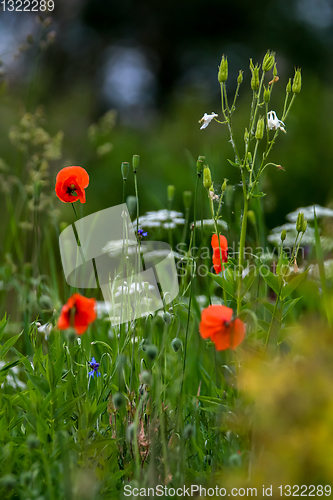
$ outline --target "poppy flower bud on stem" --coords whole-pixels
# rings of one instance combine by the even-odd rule
[[[296,94],[300,93],[301,89],[302,80],[301,79],[301,73],[300,69],[297,69],[296,71],[295,69],[295,73],[292,86],[292,91],[295,95]]]
[[[212,185],[211,172],[208,166],[205,166],[203,172],[203,184],[206,189],[209,189],[211,186]]]
[[[132,162],[133,169],[134,173],[136,173],[138,169],[140,162],[140,156],[138,155],[133,155]]]
[[[185,209],[189,209],[191,205],[192,197],[192,192],[190,191],[184,191],[183,194],[183,201]]]
[[[171,343],[172,349],[175,351],[173,352],[178,352],[182,347],[183,345],[181,340],[177,337],[173,339]]]
[[[260,117],[258,120],[257,125],[255,136],[256,140],[260,141],[263,137],[265,124],[264,123],[264,117]]]
[[[265,73],[269,71],[273,66],[275,62],[275,53],[268,51],[267,52],[264,57],[263,61],[262,68]]]
[[[175,186],[173,185],[168,185],[167,190],[167,194],[168,202],[171,203],[173,201],[175,192]]]
[[[199,157],[196,164],[197,169],[197,173],[199,177],[200,177],[204,167],[204,161],[199,158],[201,157]]]
[[[129,169],[129,163],[127,162],[122,162],[121,167],[121,171],[123,180],[126,181],[128,177]]]
[[[227,58],[223,55],[219,69],[218,76],[218,81],[221,83],[225,82],[227,80],[228,76],[228,65]]]

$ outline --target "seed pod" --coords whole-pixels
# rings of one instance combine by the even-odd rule
[[[304,214],[303,212],[299,212],[298,215],[296,223],[296,229],[298,233],[302,232],[303,225],[304,221]]]
[[[140,156],[138,155],[133,155],[132,162],[133,169],[134,173],[136,173],[138,169],[140,162]]]
[[[228,76],[228,65],[227,58],[223,55],[219,69],[218,76],[218,81],[221,83],[225,82],[227,80]]]
[[[121,167],[121,171],[123,180],[127,180],[129,171],[129,163],[127,162],[122,162]]]
[[[286,88],[286,92],[288,95],[291,91],[291,79],[290,77],[287,85]]]
[[[286,238],[286,231],[284,228],[281,233],[281,241],[284,242]]]
[[[208,166],[205,166],[203,172],[203,184],[206,189],[209,189],[211,186],[212,185],[211,172]]]
[[[243,71],[240,70],[239,73],[237,80],[237,83],[240,84],[243,82]]]
[[[256,130],[255,137],[258,141],[262,139],[263,137],[265,125],[264,121],[264,117],[260,117],[258,120]]]
[[[270,101],[270,91],[267,87],[267,90],[265,87],[264,92],[264,102],[267,103]]]
[[[265,73],[269,71],[273,66],[275,62],[275,53],[268,51],[265,55],[263,60],[262,69]]]
[[[301,77],[301,71],[302,70],[298,69],[294,71],[296,72],[295,73],[292,86],[292,91],[295,95],[296,94],[300,93],[301,89],[302,80]]]

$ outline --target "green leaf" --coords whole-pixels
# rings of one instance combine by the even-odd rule
[[[6,313],[0,322],[0,340],[1,340],[4,330],[8,322],[8,320],[6,316]]]
[[[15,360],[15,361],[8,363],[5,365],[0,369],[0,373],[7,371],[11,368],[12,368],[18,365],[21,361],[22,360]]]
[[[232,161],[229,159],[226,160],[231,164],[231,165],[235,167],[240,168],[240,164],[238,163],[236,163]]]
[[[266,196],[266,193],[262,192],[260,192],[256,194],[252,194],[252,197],[255,198],[260,198]]]
[[[256,278],[256,276],[255,269],[252,269],[244,278],[242,282],[242,296],[243,298],[251,287]]]
[[[268,285],[275,293],[277,295],[279,295],[280,291],[281,283],[280,278],[274,274],[270,271],[269,272],[267,275],[263,274],[262,275],[265,281]]]
[[[22,332],[7,340],[0,350],[0,359],[3,358],[10,349],[16,342],[21,335],[22,335],[23,331]]]
[[[302,273],[297,275],[293,278],[282,288],[281,293],[281,300],[284,300],[287,296],[291,294],[293,290],[295,290],[299,285],[307,276],[308,270],[307,270]]]
[[[282,318],[283,319],[294,307],[297,303],[302,297],[297,297],[299,298],[289,300],[283,305]]]
[[[233,298],[235,298],[234,289],[233,285],[225,278],[223,278],[220,276],[216,275],[212,273],[208,273],[208,274],[222,289],[224,288],[229,295]]]
[[[45,395],[49,393],[50,391],[49,383],[44,378],[33,375],[29,373],[27,373],[27,375],[28,379],[32,382],[33,386],[38,390],[39,390]]]

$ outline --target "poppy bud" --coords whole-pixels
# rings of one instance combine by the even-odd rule
[[[290,78],[286,87],[286,92],[288,95],[291,91],[291,78]]]
[[[182,341],[178,338],[177,337],[173,339],[171,343],[171,346],[174,351],[174,352],[178,352],[182,347],[183,346]]]
[[[167,194],[168,202],[171,203],[173,201],[175,192],[175,186],[173,185],[168,185],[167,190]]]
[[[146,347],[146,351],[148,358],[152,361],[154,361],[156,359],[158,352],[158,350],[156,346],[152,344],[147,346]]]
[[[301,82],[302,84],[301,77],[301,73],[300,69],[296,69],[295,73],[292,86],[292,91],[295,95],[296,94],[300,93],[301,89]]]
[[[223,55],[219,69],[218,76],[218,81],[221,83],[225,82],[227,80],[228,76],[228,65],[227,58]]]
[[[169,325],[171,322],[171,314],[169,312],[165,311],[163,314],[163,319],[164,323]]]
[[[122,393],[120,391],[113,396],[113,402],[116,409],[118,410],[124,405],[125,401],[125,399]]]
[[[268,50],[264,57],[262,67],[262,69],[265,73],[269,71],[273,66],[275,62],[275,53],[271,53]]]
[[[183,194],[183,201],[185,209],[189,209],[191,205],[192,197],[192,192],[190,191],[184,191]]]
[[[137,201],[135,196],[128,196],[126,200],[126,202],[130,215],[132,216],[136,214],[137,206]]]
[[[286,238],[286,231],[284,228],[281,233],[281,241],[284,242]]]
[[[5,475],[1,478],[1,484],[6,490],[10,490],[14,488],[16,484],[16,479],[14,475],[10,473]]]
[[[211,186],[212,185],[211,172],[208,166],[205,166],[203,172],[203,184],[206,189],[209,189]]]
[[[303,212],[299,212],[297,218],[296,225],[296,229],[298,233],[302,232],[303,225],[304,221],[304,214]]]
[[[264,94],[264,102],[267,103],[270,101],[270,91],[267,87],[267,90],[265,87]]]
[[[198,159],[196,164],[197,168],[197,172],[198,176],[201,176],[202,171],[204,167],[204,161],[203,161],[199,159]]]
[[[149,385],[151,385],[151,373],[146,370],[145,370],[140,373],[140,379],[142,383]]]
[[[134,173],[136,173],[138,169],[140,161],[140,156],[138,155],[133,155],[132,162],[133,169]]]
[[[228,179],[225,178],[223,183],[222,186],[221,191],[222,189],[222,193],[224,193],[224,191],[225,191],[227,187],[227,183]]]
[[[129,163],[127,162],[122,162],[121,167],[121,172],[123,180],[125,180],[126,181],[128,176],[129,170]]]
[[[258,120],[257,125],[255,136],[256,140],[260,141],[263,137],[265,124],[264,123],[264,117],[260,117]]]
[[[240,84],[243,82],[243,71],[240,70],[239,73],[237,80],[237,83]]]

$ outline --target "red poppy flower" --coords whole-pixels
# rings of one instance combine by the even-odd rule
[[[221,254],[222,256],[222,262],[227,262],[228,258],[228,243],[226,237],[222,235],[219,236],[219,240],[217,234],[213,234],[211,241],[211,245],[213,249],[213,260],[214,270],[216,274],[220,273],[222,269],[221,260]],[[220,246],[218,245],[220,240]]]
[[[89,184],[89,176],[85,169],[81,167],[77,166],[72,166],[64,168],[58,172],[56,179],[55,191],[58,197],[61,201],[66,203],[70,202],[72,203],[78,200],[82,203],[85,203],[86,200],[85,195],[85,189]]]
[[[224,350],[229,348],[234,350],[245,338],[245,324],[239,319],[232,320],[233,310],[223,305],[211,305],[202,311],[201,320],[199,327],[200,334],[204,339],[209,338],[213,341],[217,350]]]
[[[62,330],[73,327],[78,335],[83,334],[91,323],[96,319],[96,299],[89,299],[75,292],[68,300],[66,304],[62,308],[60,316],[57,325],[58,329]]]

